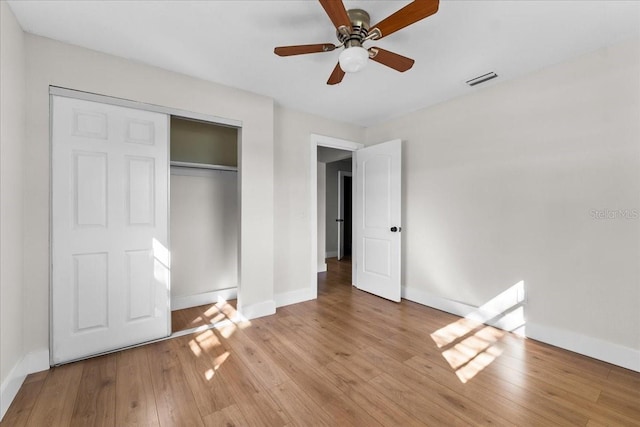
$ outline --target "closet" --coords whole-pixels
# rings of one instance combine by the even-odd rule
[[[241,122],[62,88],[50,87],[51,113],[51,364],[56,365],[171,336],[171,309],[191,307],[236,298],[238,286],[239,196],[238,153]]]
[[[239,217],[237,159],[238,129],[219,125],[172,116],[170,120],[170,216],[171,274],[171,309],[176,310],[216,302],[219,296],[228,300],[237,298]]]

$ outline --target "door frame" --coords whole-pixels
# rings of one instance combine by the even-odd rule
[[[337,246],[338,261],[344,256],[344,211],[343,195],[344,191],[344,177],[351,177],[353,182],[352,172],[338,170],[338,181],[337,202],[338,210],[337,214],[338,218],[343,220],[338,223],[337,232],[337,241],[338,247]],[[353,199],[353,190],[352,192],[352,201]],[[353,243],[352,245],[352,251],[353,249]]]
[[[49,171],[49,180],[50,184],[49,193],[50,200],[52,196],[53,169],[52,164],[52,135],[51,128],[53,105],[53,96],[57,96],[89,101],[141,110],[166,114],[169,117],[173,116],[198,121],[211,123],[216,125],[230,127],[238,129],[238,165],[237,169],[238,177],[238,209],[241,216],[242,208],[241,202],[242,182],[242,167],[240,154],[242,146],[242,121],[231,119],[164,106],[134,101],[126,99],[50,85],[49,90]],[[53,288],[53,260],[52,243],[53,235],[52,212],[52,204],[49,203],[49,313],[49,360],[50,366],[54,366],[53,359],[53,325],[52,308],[53,300],[52,296]],[[237,297],[238,305],[241,304],[242,292],[240,267],[242,262],[240,244],[238,244],[238,274]],[[167,175],[167,203],[170,208],[170,171]],[[170,168],[170,135],[167,147],[167,167]],[[241,218],[238,224],[238,240],[241,241],[242,223]],[[170,228],[168,228],[167,244],[171,250],[170,233]],[[172,338],[173,334],[150,342],[154,342]],[[122,350],[116,349],[95,355],[106,354]],[[168,227],[170,223],[170,212],[168,212]],[[135,347],[144,343],[140,343],[126,348]],[[167,132],[170,133],[170,124]],[[171,318],[169,313],[169,323]]]
[[[309,165],[310,175],[310,214],[311,254],[309,266],[310,275],[309,278],[309,290],[308,299],[317,299],[318,249],[318,233],[317,200],[318,196],[317,185],[317,148],[320,146],[354,152],[366,146],[364,144],[338,138],[315,134],[310,134],[310,161]],[[356,283],[356,276],[355,263],[352,263],[352,283]],[[352,165],[355,165],[355,156],[352,156]],[[354,259],[353,251],[352,253],[352,259]]]

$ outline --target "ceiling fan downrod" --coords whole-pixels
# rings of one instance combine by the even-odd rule
[[[347,33],[336,31],[336,35],[338,39],[345,48],[356,47],[362,47],[362,44],[369,35],[370,21],[370,17],[368,13],[361,9],[352,9],[347,11],[350,20],[352,25],[352,29],[351,32]]]

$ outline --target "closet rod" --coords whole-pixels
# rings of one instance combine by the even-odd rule
[[[184,167],[188,168],[203,169],[213,170],[230,171],[237,172],[238,168],[234,166],[215,165],[209,164],[196,163],[188,162],[174,161],[170,161],[170,166]]]

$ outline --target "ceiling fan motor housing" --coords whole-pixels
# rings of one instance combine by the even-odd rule
[[[368,13],[361,9],[351,9],[347,11],[352,27],[350,34],[345,34],[338,31],[336,33],[338,40],[347,48],[357,46],[362,46],[362,41],[369,35],[370,21],[370,17]]]

